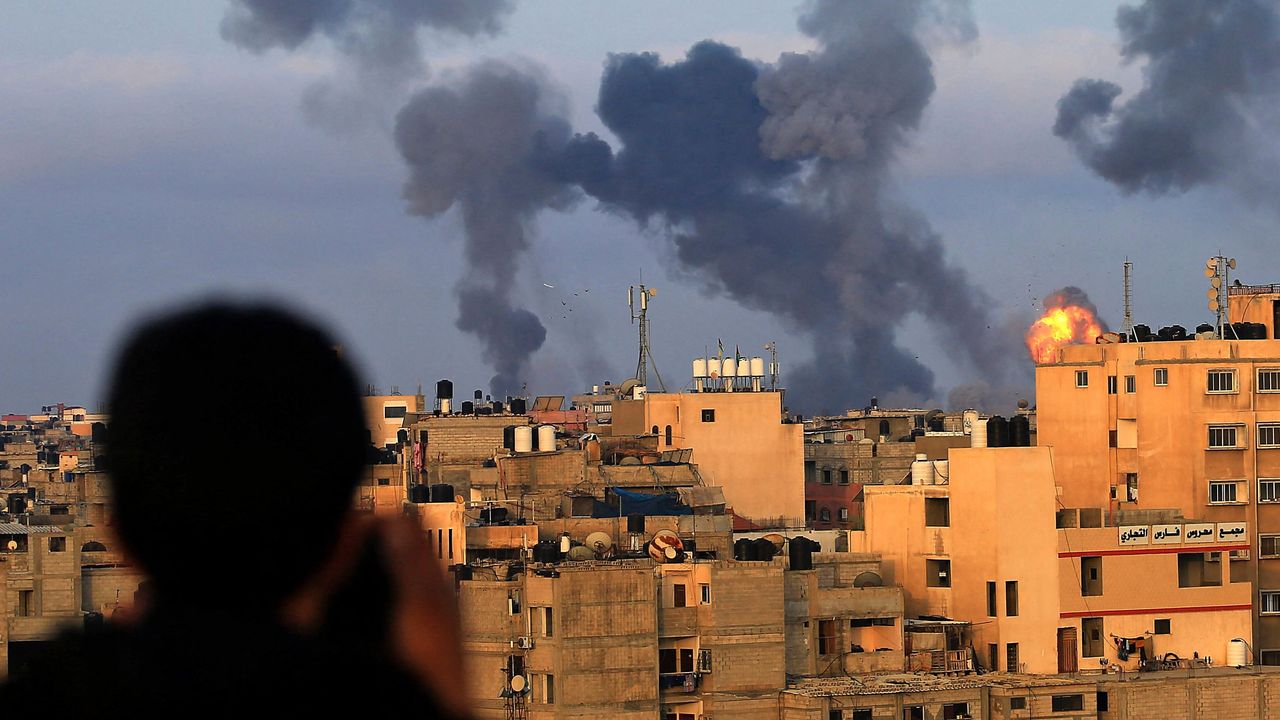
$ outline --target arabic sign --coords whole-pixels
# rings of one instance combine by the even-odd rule
[[[1215,525],[1211,523],[1198,523],[1184,525],[1184,533],[1185,541],[1189,543],[1208,543],[1214,541],[1215,533]]]
[[[1217,523],[1217,534],[1216,538],[1218,542],[1244,542],[1247,538],[1246,523],[1236,522],[1229,523]]]
[[[1150,526],[1123,526],[1119,527],[1119,542],[1121,546],[1144,545],[1149,544],[1150,538]]]
[[[1179,524],[1164,524],[1152,526],[1152,544],[1180,544],[1183,540],[1183,526]]]

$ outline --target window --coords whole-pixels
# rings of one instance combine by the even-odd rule
[[[699,584],[700,596],[700,604],[707,605],[711,604],[711,589],[710,584],[702,583]]]
[[[1010,617],[1014,617],[1018,615],[1018,581],[1006,581],[1005,585],[1006,605],[1006,616]]]
[[[1109,697],[1108,692],[1102,691],[1096,691],[1096,710],[1099,712],[1105,712],[1109,711]]]
[[[1051,705],[1052,712],[1058,712],[1081,711],[1084,707],[1084,697],[1081,693],[1071,695],[1056,695],[1052,696]]]
[[[1271,534],[1273,535],[1260,535],[1259,540],[1260,545],[1259,553],[1260,557],[1280,557],[1280,535]]]
[[[1081,586],[1081,596],[1099,596],[1103,594],[1102,570],[1102,556],[1085,556],[1080,558]]]
[[[1231,369],[1218,369],[1207,371],[1207,393],[1232,393],[1236,392],[1235,371]]]
[[[660,674],[675,674],[679,672],[678,656],[678,652],[676,648],[660,648],[659,653],[659,668]]]
[[[666,425],[664,432],[665,445],[669,447],[673,444],[673,429],[672,425]]]
[[[1136,376],[1132,375],[1127,375],[1125,378],[1125,393],[1131,394],[1136,392]]]
[[[1221,585],[1222,572],[1219,552],[1192,552],[1177,554],[1179,588],[1217,586]]]
[[[830,485],[832,481],[831,469],[823,469],[821,479],[822,484]]]
[[[903,708],[903,720],[925,720],[924,709],[922,705],[915,705],[913,706],[907,706]]]
[[[538,632],[543,637],[554,637],[554,625],[553,608],[549,607],[535,608],[530,608],[535,615],[535,620],[538,625]]]
[[[1138,473],[1126,473],[1126,502],[1138,502]]]
[[[1260,594],[1260,614],[1280,614],[1280,590],[1263,590]]]
[[[1209,500],[1210,504],[1228,504],[1237,502],[1237,493],[1238,483],[1235,481],[1209,481]]]
[[[925,498],[925,523],[927,527],[949,527],[949,498]]]
[[[685,584],[681,583],[677,583],[673,585],[673,607],[680,608],[687,607],[687,600],[686,593],[687,589]]]
[[[1257,373],[1257,391],[1261,393],[1274,392],[1280,392],[1280,369],[1266,368],[1268,369],[1259,369]]]
[[[951,564],[949,560],[931,559],[926,559],[927,587],[951,587],[951,579],[950,574],[951,568]]]
[[[841,644],[837,635],[837,629],[835,620],[820,620],[818,623],[818,653],[821,655],[829,655],[841,653]]]
[[[1280,424],[1259,424],[1257,427],[1257,446],[1260,448],[1271,448],[1280,447]]]
[[[1276,649],[1264,649],[1259,651],[1259,664],[1264,665],[1275,666],[1280,665],[1280,650]]]
[[[848,485],[850,481],[849,476],[849,471],[846,469],[842,469],[840,472],[839,483],[842,485]]]
[[[990,617],[997,617],[997,583],[990,580],[987,584],[987,615]]]
[[[1009,708],[1012,710],[1022,710],[1027,708],[1026,697],[1011,697],[1009,700]]]
[[[1113,429],[1108,431],[1108,448],[1118,448],[1118,430]]]
[[[701,418],[702,422],[706,423],[710,423],[715,422],[715,409],[701,409]]]
[[[61,536],[49,537],[49,552],[58,553],[65,552],[66,548],[66,538]]]
[[[17,590],[17,605],[15,613],[16,617],[28,617],[32,615],[33,607],[33,598],[34,590]]]
[[[1108,394],[1113,395],[1117,393],[1117,377],[1113,375],[1107,377],[1107,388]]]
[[[407,406],[401,405],[389,405],[384,407],[384,419],[391,419],[404,418],[407,413]]]
[[[1238,447],[1237,440],[1237,426],[1231,425],[1210,425],[1208,428],[1208,447],[1212,449],[1234,449]]]
[[[814,519],[816,514],[816,501],[809,500],[805,502],[805,519],[810,521]]]
[[[1166,618],[1167,619],[1154,619],[1154,634],[1159,635],[1166,635],[1171,634],[1171,620]]]
[[[849,518],[849,512],[847,508],[840,508],[838,516],[840,521],[847,522]]]
[[[942,706],[942,716],[943,720],[955,720],[959,718],[966,718],[970,717],[969,712],[969,703],[949,703]]]
[[[988,655],[989,671],[994,672],[998,670],[998,653],[999,651],[998,644],[990,643],[988,646]]]
[[[1159,367],[1153,369],[1153,384],[1156,386],[1168,386],[1168,368]]]
[[[1082,619],[1082,628],[1083,634],[1082,653],[1083,657],[1100,657],[1104,655],[1106,645],[1103,632],[1103,617],[1098,617]]]
[[[819,520],[823,522],[829,522],[831,517],[829,508],[824,507],[819,510]]]
[[[1006,643],[1006,672],[1018,672],[1020,667],[1019,658],[1019,649],[1017,643]]]
[[[1263,503],[1269,503],[1280,502],[1280,479],[1267,479],[1259,478],[1258,502]]]
[[[544,704],[554,704],[555,700],[555,689],[554,676],[550,674],[535,675],[534,692],[534,701]]]
[[[1077,370],[1075,373],[1075,384],[1077,388],[1088,388],[1088,371],[1084,370]]]

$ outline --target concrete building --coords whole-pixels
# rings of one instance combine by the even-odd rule
[[[1108,526],[1118,524],[1122,514],[1169,507],[1185,518],[1240,528],[1247,542],[1227,551],[1233,571],[1221,574],[1254,584],[1254,616],[1251,633],[1259,662],[1280,664],[1280,339],[1201,339],[1068,346],[1060,349],[1052,361],[1037,366],[1039,445],[1052,448],[1064,507],[1103,507]],[[1275,338],[1275,311],[1280,295],[1275,286],[1231,288],[1231,321],[1261,322],[1266,338]],[[1235,597],[1224,608],[1241,604]]]
[[[803,427],[784,418],[781,392],[735,392],[647,393],[642,399],[616,400],[612,403],[612,432],[616,435],[657,435],[659,449],[692,449],[693,459],[707,484],[721,487],[733,512],[765,527],[800,527],[804,526]]]

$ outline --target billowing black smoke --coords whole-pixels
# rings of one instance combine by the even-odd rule
[[[560,154],[570,136],[569,124],[548,105],[555,102],[539,75],[498,63],[484,63],[469,68],[452,81],[418,92],[398,115],[395,128],[396,143],[412,174],[403,189],[411,213],[431,218],[457,205],[465,230],[467,271],[458,284],[459,316],[456,327],[481,338],[487,358],[497,371],[490,385],[495,397],[520,390],[530,355],[541,346],[547,333],[536,315],[512,305],[512,290],[522,255],[528,250],[534,216],[544,208],[565,209],[579,193],[539,165],[542,157]]]
[[[1123,104],[1116,104],[1122,88],[1104,80],[1080,80],[1059,102],[1054,134],[1068,141],[1083,162],[1099,175],[1127,192],[1146,191],[1156,194],[1185,191],[1198,185],[1222,182],[1248,197],[1274,200],[1280,168],[1272,137],[1280,90],[1280,6],[1273,0],[1148,0],[1137,7],[1122,7],[1116,17],[1126,61],[1145,59],[1144,86]]]
[[[889,195],[890,165],[916,126],[935,88],[931,63],[919,33],[944,15],[960,21],[960,36],[972,33],[962,6],[917,0],[823,1],[808,4],[799,26],[820,42],[816,53],[783,55],[775,66],[745,60],[737,50],[711,41],[695,45],[681,62],[665,66],[652,54],[612,56],[607,64],[596,110],[622,146],[615,152],[594,135],[574,138],[558,170],[608,207],[646,225],[661,224],[674,244],[678,261],[712,287],[749,306],[788,318],[812,337],[815,361],[789,374],[793,406],[837,409],[871,395],[920,399],[934,396],[933,373],[895,342],[897,329],[908,315],[921,314],[972,364],[999,375],[1009,355],[991,341],[983,298],[958,269],[946,263],[940,241],[922,217],[896,204]]]
[[[295,50],[316,36],[326,36],[350,65],[339,67],[340,72],[355,71],[345,82],[321,81],[309,87],[302,102],[310,119],[327,126],[340,127],[351,124],[363,105],[376,104],[384,96],[394,96],[404,83],[425,78],[426,69],[418,35],[420,30],[435,30],[471,36],[498,34],[503,18],[513,10],[515,0],[232,0],[221,25],[222,38],[258,54],[274,49]]]

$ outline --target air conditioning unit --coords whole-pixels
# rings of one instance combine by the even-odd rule
[[[1250,551],[1246,549],[1230,550],[1229,553],[1229,560],[1250,560]]]
[[[519,636],[511,643],[514,648],[525,650],[529,650],[533,649],[534,645],[532,638],[527,636]]]

